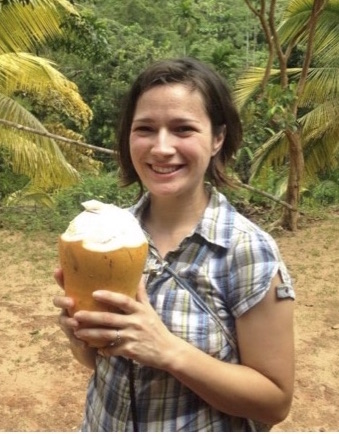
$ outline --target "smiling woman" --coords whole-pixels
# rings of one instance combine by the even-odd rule
[[[122,181],[126,185],[136,182],[147,191],[130,210],[138,220],[148,239],[149,249],[145,271],[146,279],[140,282],[136,301],[125,295],[102,290],[93,293],[94,299],[107,307],[105,312],[78,311],[70,318],[65,311],[75,305],[70,297],[55,297],[54,304],[61,309],[60,324],[70,341],[73,353],[79,361],[94,370],[89,386],[82,430],[87,431],[219,431],[223,432],[253,430],[280,422],[287,416],[292,401],[294,372],[293,349],[293,291],[290,278],[275,242],[270,236],[237,212],[215,187],[227,184],[225,167],[240,145],[242,132],[240,119],[224,80],[205,64],[190,58],[159,61],[140,74],[132,86],[124,108],[118,141],[118,150]],[[108,344],[99,349],[85,347],[84,342],[97,339]],[[62,285],[62,270],[55,274]]]
[[[181,84],[172,84],[167,86],[156,86],[146,91],[140,98],[136,106],[130,137],[130,152],[133,165],[143,185],[153,194],[159,198],[166,195],[166,201],[170,195],[176,200],[180,199],[184,203],[198,194],[203,208],[205,205],[205,196],[203,186],[205,173],[213,156],[220,150],[225,136],[224,131],[215,138],[212,134],[211,123],[205,109],[201,94],[196,90],[192,90],[189,86]]]
[[[204,177],[218,187],[228,183],[225,173],[225,167],[240,146],[242,137],[242,129],[238,113],[232,100],[231,94],[226,83],[217,76],[214,71],[198,61],[194,66],[188,60],[184,67],[178,63],[173,62],[168,65],[162,62],[157,63],[143,73],[133,84],[127,99],[124,104],[118,138],[122,182],[127,185],[138,181],[142,191],[143,185],[132,163],[130,149],[128,145],[132,128],[132,123],[135,119],[135,111],[141,97],[149,90],[159,87],[160,98],[166,103],[164,96],[165,89],[162,85],[167,84],[169,88],[177,84],[186,89],[186,108],[190,105],[192,93],[201,103],[200,108],[208,118],[213,138],[217,138],[220,134],[224,134],[224,142],[217,156],[211,160],[206,173]],[[190,112],[187,112],[182,120],[177,112],[174,117],[178,124],[172,126],[185,135],[185,131],[197,126],[186,124]],[[233,127],[228,129],[226,134],[227,125]]]

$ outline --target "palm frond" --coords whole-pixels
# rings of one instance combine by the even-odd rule
[[[240,111],[248,100],[256,94],[260,88],[263,78],[265,72],[264,68],[255,67],[251,67],[241,76],[237,80],[234,90],[234,99],[237,106]],[[273,70],[271,74],[281,73],[277,70]]]
[[[5,203],[7,205],[15,205],[20,203],[31,204],[38,204],[52,209],[54,207],[55,203],[53,199],[49,194],[37,187],[36,187],[29,182],[25,187],[11,194],[6,198]]]
[[[329,101],[317,106],[312,110],[298,119],[298,123],[302,126],[302,138],[304,151],[305,169],[305,176],[303,182],[303,186],[313,182],[319,172],[324,169],[330,169],[336,167],[337,163],[336,155],[339,148],[339,126],[337,122],[339,114],[339,107],[338,100]],[[265,178],[270,167],[282,167],[288,163],[288,143],[283,131],[272,137],[255,152],[251,172],[251,180],[256,179],[265,179]]]
[[[265,69],[263,68],[252,67],[245,71],[243,75],[239,77],[236,83],[234,91],[234,99],[240,111],[244,106],[260,89],[261,84],[264,76]],[[271,69],[270,74],[270,82],[274,82],[280,79],[280,75],[281,73],[279,69]],[[300,68],[291,68],[287,71],[291,79],[294,79],[300,71]]]
[[[322,64],[334,63],[338,64],[339,46],[338,42],[339,22],[339,4],[338,0],[330,0],[324,10],[319,17],[317,25],[317,29],[315,37],[315,54]]]
[[[339,97],[339,67],[328,66],[326,67],[314,67],[309,69],[304,90],[299,99],[299,107],[311,107],[316,104],[322,103],[325,101]],[[235,90],[235,100],[240,108],[257,92],[263,77],[264,69],[257,68],[253,68],[247,71],[238,79]],[[298,81],[301,74],[301,68],[288,68],[287,73],[290,81]],[[270,78],[270,84],[279,77],[279,70],[272,70]]]
[[[323,103],[329,100],[339,99],[339,67],[325,67],[323,68],[311,68],[309,71],[303,94],[300,96],[299,105],[302,107],[308,107]]]
[[[84,102],[79,94],[77,86],[69,80],[53,67],[53,63],[46,59],[35,56],[28,53],[8,53],[0,55],[0,92],[9,96],[18,91],[28,92],[39,95],[43,95],[58,108],[80,124],[86,127],[92,117],[92,113],[88,106]]]
[[[283,132],[279,132],[273,136],[267,141],[259,148],[258,148],[254,154],[253,162],[251,168],[251,179],[258,178],[262,179],[266,177],[267,171],[271,167],[278,167],[284,164],[285,161],[288,156],[288,143],[286,138]]]
[[[339,132],[339,127],[337,121],[339,113],[339,105],[332,102],[328,102],[316,108],[299,120],[303,126],[304,157],[305,161],[305,171],[308,178],[314,180],[319,172],[325,169],[332,169],[338,166],[337,155],[339,148],[339,142],[338,138]]]
[[[326,136],[326,146],[323,146],[323,141],[319,140],[308,142],[308,145],[304,152],[305,166],[305,177],[308,181],[308,183],[314,182],[317,178],[320,172],[324,170],[332,170],[338,167],[338,162],[336,157],[339,147],[337,138],[332,136],[332,137]]]
[[[313,0],[290,0],[285,11],[283,16],[283,20],[278,29],[281,43],[283,44],[292,39],[296,37],[297,34],[299,34],[300,29],[304,27],[308,20],[310,16],[312,10],[313,4]],[[305,42],[307,35],[306,28],[305,31],[300,37],[299,42]]]
[[[10,152],[12,164],[14,172],[27,175],[35,185],[47,190],[53,187],[67,186],[76,182],[79,180],[79,175],[75,169],[66,161],[60,150],[53,140],[47,137],[35,135],[29,132],[21,131],[20,135],[13,129],[2,126],[0,137],[0,146],[6,148]],[[17,122],[45,132],[46,130],[40,122],[24,108],[8,97],[0,94],[0,117],[4,119],[11,120],[15,119]]]
[[[0,53],[22,51],[32,51],[33,47],[44,42],[50,37],[54,37],[61,34],[60,24],[64,13],[78,14],[76,10],[70,2],[63,0],[35,0],[34,4],[24,5],[18,2],[12,3],[4,7],[0,10]]]
[[[316,66],[309,69],[305,87],[303,93],[299,96],[298,105],[300,116],[298,120],[301,130],[305,167],[305,171],[302,182],[304,187],[315,181],[321,170],[337,167],[339,147],[339,128],[337,120],[339,113],[339,45],[338,41],[339,25],[339,0],[329,0],[318,18],[316,33],[314,40],[314,55],[313,61]],[[255,152],[252,167],[251,181],[265,179],[273,168],[278,167],[281,175],[280,195],[287,184],[287,176],[289,164],[288,142],[283,130],[272,137]],[[306,42],[309,36],[306,24],[310,17],[314,0],[289,0],[283,19],[279,29],[280,42],[284,44],[296,40],[300,48]],[[238,80],[235,92],[235,97],[240,109],[259,91],[264,73],[263,69],[254,68],[247,72]],[[288,69],[289,83],[298,82],[301,72],[301,68]],[[270,76],[270,84],[276,82],[280,74],[279,70],[273,70]]]
[[[59,87],[68,80],[64,77],[53,68],[53,63],[49,60],[38,57],[31,54],[22,52],[23,53],[7,53],[0,55],[0,64],[1,68],[0,79],[0,91],[9,95],[18,90],[27,90],[35,92],[38,92],[46,90],[46,83],[56,85]]]
[[[338,0],[329,0],[324,9],[318,17],[316,32],[314,40],[314,55],[325,64],[329,62],[337,62],[339,51],[338,41],[339,23],[339,4]],[[298,34],[301,28],[305,26],[310,16],[313,5],[313,0],[291,0],[288,5],[285,12],[282,23],[279,27],[279,35],[283,44],[292,39]],[[302,44],[306,43],[308,36],[308,30],[306,26],[304,31],[300,36],[298,43]]]
[[[339,114],[339,100],[330,100],[316,106],[306,114],[300,117],[298,121],[302,128],[302,134],[303,142],[306,143],[309,141],[316,140],[323,138],[326,134],[326,133],[334,131],[334,134],[339,135],[339,126],[337,121]]]

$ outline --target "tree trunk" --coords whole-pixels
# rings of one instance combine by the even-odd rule
[[[288,185],[286,195],[286,202],[296,209],[298,206],[300,195],[300,190],[304,169],[304,159],[302,143],[302,137],[301,130],[299,129],[296,131],[286,130],[285,133],[289,143],[289,156],[290,168],[288,180]],[[311,14],[308,22],[305,28],[308,28],[308,39],[303,63],[301,76],[297,86],[297,97],[303,93],[313,53],[314,43],[314,37],[319,16],[327,4],[329,0],[314,0]],[[299,213],[285,208],[282,217],[282,225],[287,228],[293,231],[297,231],[297,225]],[[297,37],[291,44],[285,58],[285,62],[280,62],[280,66],[287,66],[287,58],[290,56],[292,48],[297,42]],[[298,98],[297,98],[292,111],[296,120],[298,112]],[[288,77],[285,69],[285,77]]]
[[[289,170],[288,183],[285,201],[295,209],[284,208],[281,222],[282,226],[292,231],[296,231],[299,214],[297,210],[300,196],[300,190],[304,168],[304,158],[300,130],[293,132],[288,129],[285,133],[289,142],[289,163],[290,165]]]

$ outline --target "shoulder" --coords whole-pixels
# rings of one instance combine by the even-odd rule
[[[205,234],[210,242],[222,245],[228,249],[241,248],[245,248],[245,246],[268,245],[273,249],[276,249],[276,244],[273,238],[265,231],[256,224],[238,212],[234,206],[230,204],[225,195],[213,189],[210,202],[204,216]],[[209,238],[206,234],[209,233]]]
[[[248,253],[255,260],[259,260],[260,257],[264,261],[269,260],[270,256],[280,259],[280,255],[277,243],[271,235],[256,224],[237,212],[236,212],[234,216],[232,236],[230,242],[230,248],[236,250],[239,255],[240,250]]]
[[[219,217],[219,231],[222,227],[223,236],[226,241],[224,278],[227,282],[227,289],[226,293],[227,303],[232,312],[235,317],[239,317],[249,309],[261,301],[269,289],[274,276],[279,273],[283,282],[290,288],[292,288],[291,279],[280,253],[277,243],[271,235],[256,224],[241,214],[224,198],[220,200]],[[294,294],[292,289],[290,294]]]

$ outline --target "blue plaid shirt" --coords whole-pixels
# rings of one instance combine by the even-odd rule
[[[202,219],[193,232],[185,238],[176,250],[168,253],[164,259],[159,258],[151,240],[147,266],[150,273],[146,284],[150,302],[170,331],[215,358],[231,363],[240,363],[236,343],[235,320],[262,300],[269,288],[272,278],[280,271],[288,296],[294,298],[291,280],[274,241],[270,236],[236,211],[221,193],[211,187],[211,197]],[[213,408],[167,372],[134,363],[136,403],[138,415],[139,431],[147,432],[200,431],[248,431],[248,421],[225,414]],[[104,358],[98,355],[96,369],[89,383],[84,421],[82,431],[107,431],[120,432],[133,431],[127,359],[120,357]],[[164,265],[168,265],[173,270],[197,292],[212,311],[213,316],[201,308],[189,291],[182,287]],[[149,200],[147,193],[131,210],[140,221]],[[224,333],[227,327],[228,335]]]

